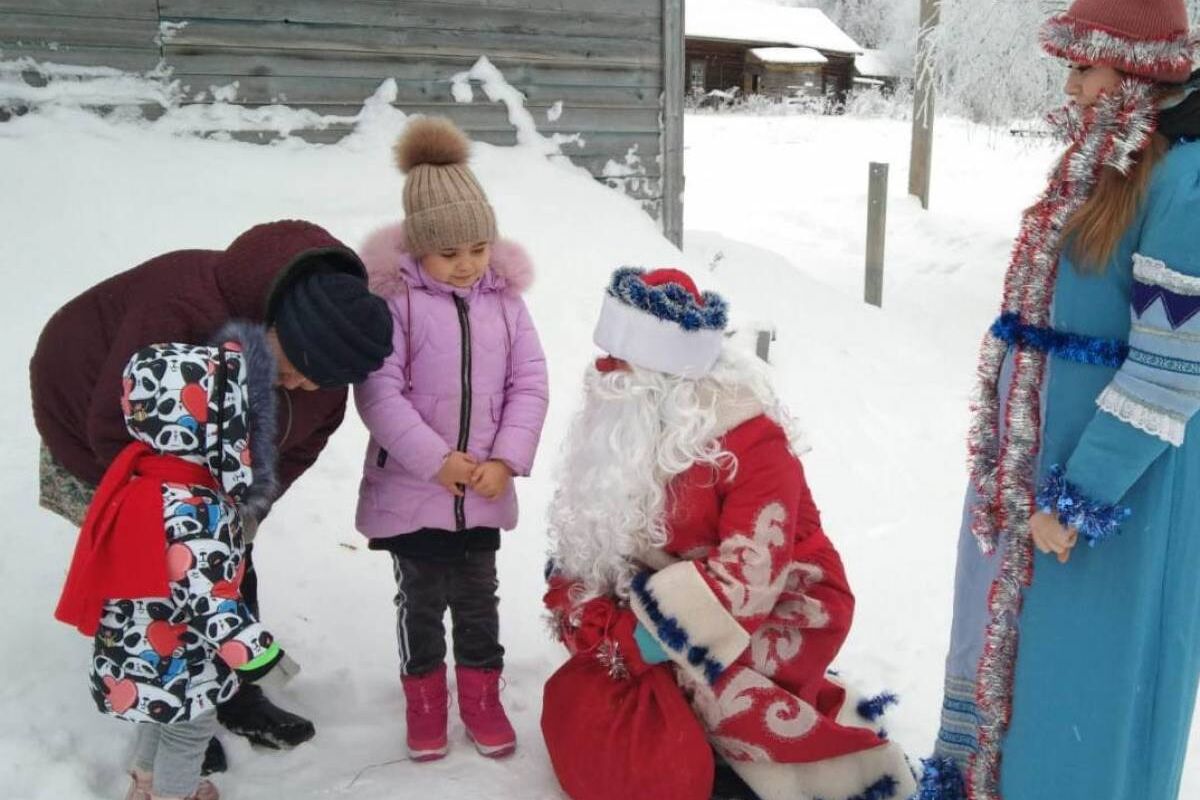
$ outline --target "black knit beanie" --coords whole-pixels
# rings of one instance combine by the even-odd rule
[[[360,382],[382,365],[383,361],[393,350],[393,322],[386,301],[370,292],[363,280],[344,273],[334,272],[316,272],[299,278],[282,293],[276,309],[274,325],[283,351],[298,371],[323,388],[339,387]]]

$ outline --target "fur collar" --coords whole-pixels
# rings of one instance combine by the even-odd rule
[[[253,482],[241,504],[259,521],[266,515],[280,492],[277,470],[278,453],[276,439],[278,427],[277,400],[275,385],[278,370],[276,360],[267,340],[266,326],[243,320],[230,320],[221,327],[212,338],[212,343],[218,345],[233,341],[241,345],[247,365],[247,388],[252,439],[251,450]]]
[[[404,223],[388,224],[372,233],[359,249],[359,254],[367,269],[370,290],[386,299],[402,294],[409,288],[423,287],[428,288],[430,280],[420,268],[418,259],[411,253],[404,230]],[[532,284],[534,275],[532,262],[521,246],[509,240],[499,239],[492,243],[492,254],[488,272],[480,282],[481,288],[520,294]]]

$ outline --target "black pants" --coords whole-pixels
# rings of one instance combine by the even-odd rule
[[[401,674],[418,676],[434,670],[445,661],[447,650],[443,620],[448,607],[451,615],[455,663],[459,666],[494,669],[502,669],[504,650],[499,641],[498,588],[495,549],[465,549],[450,557],[433,558],[392,553],[397,589],[394,601],[397,609],[397,634]]]

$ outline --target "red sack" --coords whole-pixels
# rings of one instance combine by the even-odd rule
[[[559,783],[572,800],[710,800],[714,774],[714,758],[704,730],[675,681],[670,665],[655,665],[633,676],[615,679],[594,652],[578,652],[556,671],[545,686],[541,724],[546,745]]]

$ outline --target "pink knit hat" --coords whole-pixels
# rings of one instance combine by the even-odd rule
[[[1076,0],[1066,13],[1047,20],[1040,33],[1044,49],[1052,55],[1077,63],[1110,66],[1123,72],[1165,83],[1181,83],[1186,81],[1192,71],[1197,39],[1190,31],[1187,11],[1184,0]]]

